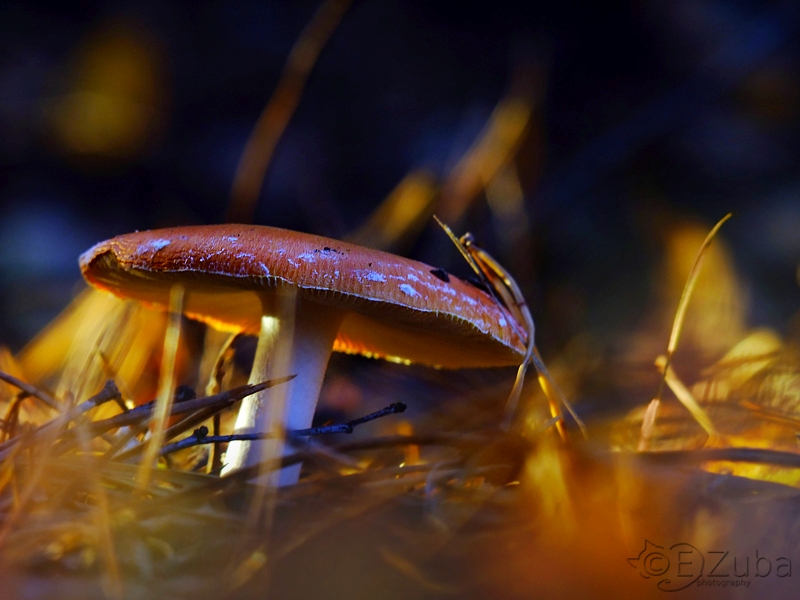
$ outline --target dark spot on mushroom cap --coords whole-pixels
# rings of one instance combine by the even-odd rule
[[[471,274],[466,277],[467,278],[462,279],[474,287],[475,287],[487,293],[487,294],[491,294],[491,291],[485,282],[480,278],[476,276]]]
[[[449,273],[442,307],[434,294],[422,294],[410,284],[393,285],[395,279],[412,272],[433,274],[437,267],[334,240],[273,228],[223,225],[185,227],[122,235],[97,245],[82,256],[80,263],[83,274],[91,284],[122,297],[131,297],[162,308],[168,305],[168,290],[177,282],[201,287],[201,293],[188,294],[187,315],[208,323],[247,333],[258,333],[265,301],[273,303],[275,286],[295,286],[302,301],[340,309],[348,313],[334,341],[335,350],[421,363],[447,368],[517,364],[525,348],[514,334],[512,319],[479,282],[468,283]],[[298,268],[283,255],[290,251],[298,256],[315,250],[327,260],[313,268]],[[238,234],[241,245],[224,243]],[[139,251],[161,245],[159,253]],[[452,302],[465,300],[459,311]],[[354,276],[341,275],[351,268]],[[370,265],[365,271],[364,258]]]
[[[447,272],[440,268],[436,268],[429,271],[439,279],[449,284],[450,279]]]

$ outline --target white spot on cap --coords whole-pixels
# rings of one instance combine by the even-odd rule
[[[368,271],[364,278],[367,280],[379,282],[386,282],[386,278],[383,274],[371,271]]]
[[[298,255],[298,258],[303,261],[313,263],[317,260],[314,254],[309,252],[305,252]]]
[[[159,239],[152,240],[138,246],[137,252],[145,252],[149,250],[156,252],[167,246],[171,243],[170,240],[166,239],[159,238]]]
[[[399,287],[402,292],[407,295],[411,297],[414,297],[419,296],[419,293],[411,286],[407,284],[401,284]]]

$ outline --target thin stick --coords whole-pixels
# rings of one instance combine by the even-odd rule
[[[208,435],[208,427],[200,427],[190,436],[172,444],[164,446],[161,451],[161,456],[201,444],[227,443],[233,441],[253,441],[283,437],[282,435],[270,433],[254,433],[223,435]],[[362,424],[393,414],[401,413],[406,410],[406,405],[399,401],[371,414],[340,424],[336,424],[297,430],[286,431],[287,436],[296,438],[339,433],[349,434],[353,432],[354,428]]]
[[[340,468],[344,467],[350,469],[363,470],[363,467],[359,464],[357,460],[339,451],[328,445],[316,441],[315,437],[296,437],[287,435],[287,441],[298,451],[309,455],[310,459],[315,461],[320,464],[330,472],[333,467],[334,472],[338,473]]]
[[[176,423],[167,429],[164,435],[164,442],[170,441],[175,437],[197,425],[219,414],[225,408],[213,406],[198,412],[187,417]],[[137,445],[129,449],[114,458],[118,461],[124,461],[140,454],[144,451],[147,445],[146,442],[142,442]]]
[[[222,393],[207,397],[173,404],[170,411],[170,415],[186,414],[213,406],[222,409],[231,406],[245,397],[278,384],[282,384],[295,378],[295,374],[256,384],[240,386]],[[154,408],[152,404],[140,406],[127,412],[104,420],[88,423],[80,427],[87,429],[90,436],[95,437],[113,429],[138,424],[149,421]],[[75,432],[79,427],[65,431],[64,439],[61,443],[57,453],[64,453],[76,444]]]
[[[417,434],[415,435],[400,435],[386,436],[339,444],[331,447],[338,452],[343,453],[409,445],[476,446],[485,445],[489,438],[485,436],[472,434]],[[226,482],[245,481],[264,473],[265,464],[257,464],[232,473],[226,477],[212,480],[203,486],[203,490],[214,490],[227,488]],[[278,470],[314,458],[314,454],[309,452],[298,452],[294,454],[282,457],[278,464],[268,460],[267,468]]]
[[[224,408],[232,405],[247,396],[294,379],[297,375],[291,375],[273,379],[260,383],[243,385],[212,396],[173,404],[170,412],[171,416],[188,413],[218,405]],[[149,419],[153,409],[153,404],[138,407],[127,412],[105,420],[88,424],[92,430],[98,429],[100,433],[125,425],[133,424],[145,419]]]
[[[147,425],[131,425],[125,433],[119,434],[110,447],[98,460],[98,464],[102,465],[115,458],[118,452],[128,444],[135,438],[144,434],[147,430]]]
[[[310,73],[320,53],[339,23],[351,0],[324,0],[293,46],[276,89],[260,116],[246,145],[235,175],[228,210],[225,218],[227,222],[252,223],[258,197],[266,171],[279,141],[298,105]]]
[[[379,410],[362,417],[351,420],[343,425],[348,429],[343,433],[351,433],[356,426],[381,418],[388,415],[401,413],[405,411],[407,407],[405,403],[401,402],[396,402]],[[328,433],[327,428],[336,426],[324,426],[301,431],[307,431],[311,433],[292,432],[295,436],[314,435]]]
[[[0,445],[0,460],[6,457],[10,448],[24,440],[27,445],[36,444],[48,435],[52,435],[54,430],[65,426],[90,410],[106,402],[120,398],[120,393],[113,381],[109,380],[101,391],[94,396],[42,425],[26,436],[15,437]]]
[[[34,397],[41,401],[54,410],[60,412],[61,410],[58,402],[47,393],[29,384],[24,382],[13,376],[7,373],[0,371],[0,379],[24,391],[29,395]]]

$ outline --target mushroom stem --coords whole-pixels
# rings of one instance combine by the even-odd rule
[[[266,303],[255,357],[249,382],[266,381],[280,373],[296,375],[295,379],[282,386],[277,386],[246,398],[242,402],[235,426],[235,433],[246,433],[304,429],[311,426],[325,372],[340,325],[345,315],[343,311],[308,302],[298,297],[287,296],[278,298],[269,311]],[[276,460],[292,452],[280,437],[266,440],[230,442],[222,475],[265,461]],[[281,470],[277,475],[268,477],[268,481],[280,486],[293,484],[299,479],[300,465],[296,465]]]

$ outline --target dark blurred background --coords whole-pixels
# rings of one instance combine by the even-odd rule
[[[341,238],[361,226],[406,174],[420,168],[443,180],[483,131],[499,101],[523,79],[533,103],[531,124],[514,161],[524,199],[524,244],[508,243],[485,199],[478,198],[452,226],[459,232],[471,228],[520,280],[531,298],[540,346],[547,356],[585,330],[599,339],[622,335],[638,326],[652,305],[669,232],[678,223],[697,223],[707,230],[728,211],[736,213],[721,234],[733,254],[750,326],[767,325],[785,333],[798,306],[798,265],[800,261],[800,3],[790,2],[671,0],[587,3],[443,3],[355,0],[322,52],[296,110],[271,162],[254,221]],[[316,1],[167,3],[144,0],[73,3],[2,3],[0,18],[0,341],[16,351],[66,305],[81,284],[76,257],[95,242],[130,230],[182,224],[220,222],[224,217],[236,167],[251,129],[276,86],[291,47],[320,4]],[[428,226],[403,252],[457,272],[460,259],[435,227]]]

